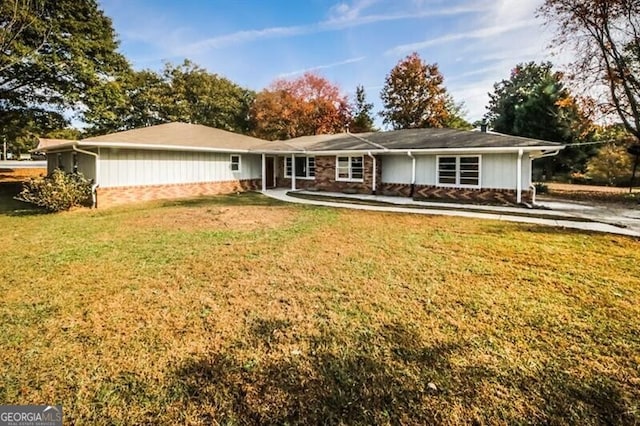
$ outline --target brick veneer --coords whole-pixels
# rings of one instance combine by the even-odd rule
[[[255,179],[251,180],[238,180],[218,182],[211,182],[180,184],[139,186],[97,188],[97,197],[98,207],[102,208],[117,205],[135,202],[162,199],[171,199],[232,193],[259,189],[261,186],[261,179]]]
[[[314,189],[331,192],[354,191],[361,193],[371,193],[373,184],[373,160],[368,155],[363,155],[364,177],[362,182],[352,182],[336,181],[336,156],[315,156],[315,180],[296,179],[296,189]],[[284,162],[284,157],[280,157],[278,162],[277,187],[291,188],[291,178],[283,178]],[[381,161],[377,157],[377,182],[381,182]]]
[[[428,185],[415,185],[414,192],[414,198],[421,199],[444,200],[475,203],[500,204],[517,205],[517,194],[515,190],[501,189],[492,189],[482,188],[478,189],[468,188],[447,188]],[[408,197],[411,193],[411,185],[405,184],[384,183],[380,185],[380,193],[384,195],[391,195]],[[533,196],[533,192],[528,190],[522,190],[522,202],[532,203]]]

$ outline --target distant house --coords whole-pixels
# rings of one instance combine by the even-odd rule
[[[40,148],[47,153],[49,172],[58,166],[68,171],[76,170],[98,183],[97,198],[100,206],[155,199],[184,197],[273,188],[306,189],[337,192],[344,191],[479,202],[517,204],[531,201],[533,194],[531,183],[531,161],[536,158],[557,154],[565,146],[555,143],[491,133],[445,129],[415,129],[358,134],[321,135],[271,142],[204,126],[181,123],[169,123],[74,141],[61,141]]]

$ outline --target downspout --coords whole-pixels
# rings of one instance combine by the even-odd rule
[[[76,152],[92,156],[95,158],[95,178],[93,179],[93,183],[91,187],[92,203],[92,208],[97,208],[98,206],[97,193],[97,189],[99,185],[98,179],[100,175],[100,163],[99,154],[93,152],[80,149],[75,145],[72,145],[72,150]]]
[[[377,186],[377,165],[376,158],[370,151],[366,154],[372,159],[373,163],[373,167],[372,186],[372,194],[374,195],[376,194]]]
[[[552,151],[551,151],[538,155],[531,155],[530,157],[532,160],[542,158],[554,156],[558,155],[560,151],[560,149]],[[532,204],[535,205],[536,195],[536,189],[535,185],[532,184],[528,187],[531,189],[532,193]]]
[[[416,174],[416,158],[412,155],[411,151],[408,151],[407,154],[412,160],[412,169],[411,182],[410,197],[412,197],[413,198],[415,190]]]
[[[523,149],[519,149],[518,153],[517,166],[517,192],[516,190],[517,196],[517,204],[521,204],[522,200],[522,165]]]

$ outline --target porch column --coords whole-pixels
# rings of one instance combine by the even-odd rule
[[[523,150],[519,149],[518,153],[517,164],[517,187],[516,191],[517,197],[517,202],[519,205],[522,201],[522,164]]]
[[[262,159],[262,191],[265,192],[266,190],[266,156],[263,152],[261,159]]]
[[[296,190],[296,181],[295,162],[295,154],[291,154],[291,190],[294,191]]]
[[[366,153],[372,160],[372,194],[376,194],[377,184],[377,166],[376,157],[370,152]]]

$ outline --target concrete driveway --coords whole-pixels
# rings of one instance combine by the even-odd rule
[[[536,200],[538,204],[553,211],[562,212],[577,218],[584,218],[624,228],[638,232],[640,232],[640,205],[632,206],[615,205],[592,202],[584,202],[543,198]]]

